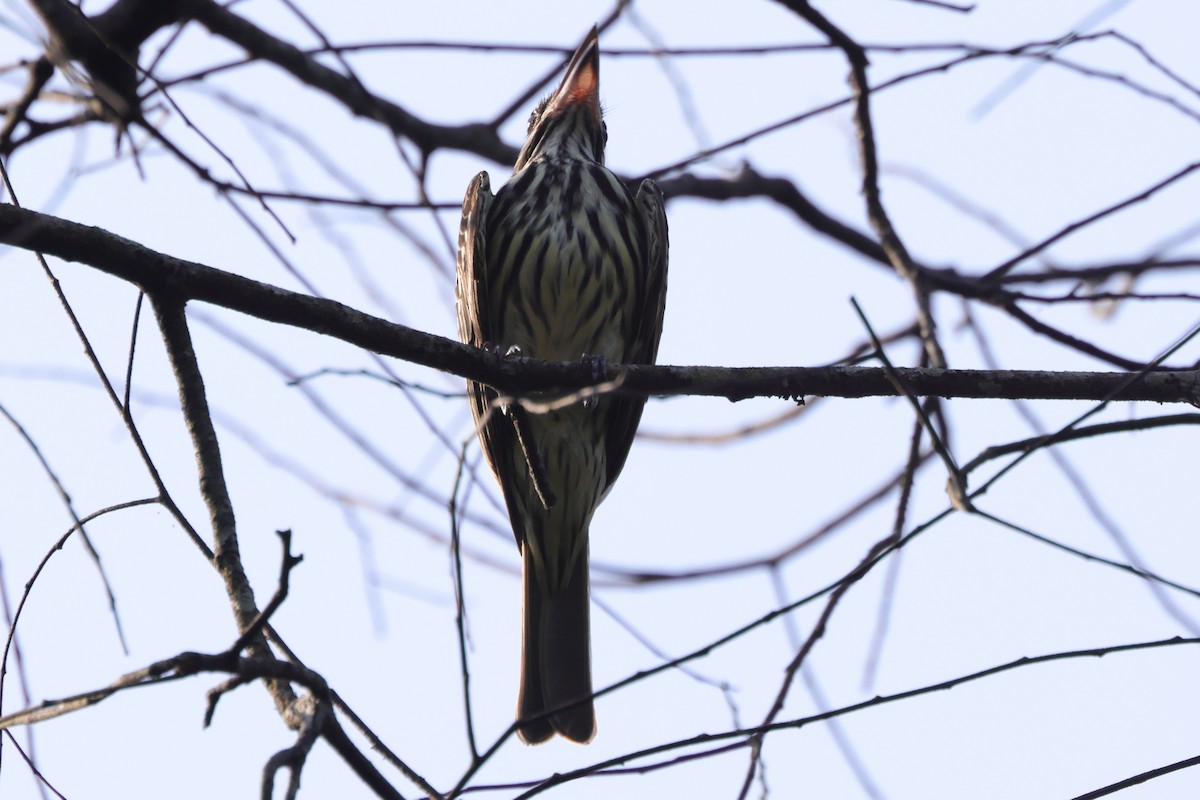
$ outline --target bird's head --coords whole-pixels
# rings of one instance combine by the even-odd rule
[[[531,114],[526,141],[514,167],[515,173],[537,158],[548,155],[555,155],[567,158],[583,158],[603,163],[607,135],[599,100],[599,63],[598,30],[594,27],[572,56],[560,85],[550,96],[541,101]]]

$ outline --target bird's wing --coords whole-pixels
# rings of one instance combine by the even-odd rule
[[[655,364],[662,331],[666,298],[668,259],[668,227],[663,194],[655,181],[647,179],[642,182],[634,199],[644,237],[640,300],[641,305],[636,316],[636,326],[631,339],[632,343],[627,359],[628,363]],[[605,493],[612,487],[623,468],[641,417],[644,398],[617,396],[612,399],[606,443],[607,471]]]
[[[469,185],[464,202],[459,234],[456,292],[459,332],[461,341],[471,346],[498,345],[498,338],[492,317],[492,307],[488,293],[489,284],[486,257],[486,241],[489,212],[494,200],[487,172],[480,172]],[[514,507],[515,493],[509,489],[516,486],[512,454],[516,445],[513,424],[499,408],[491,408],[498,392],[484,384],[468,380],[468,393],[473,415],[477,425],[484,420],[480,428],[480,438],[484,453],[501,485],[519,543],[521,536],[518,509]]]
[[[477,174],[468,187],[464,200],[458,243],[456,297],[460,340],[465,344],[479,347],[488,341],[491,334],[487,308],[485,241],[488,212],[494,197],[491,191],[488,173],[484,171]]]
[[[666,300],[668,264],[668,227],[663,192],[653,180],[647,179],[642,182],[635,198],[635,202],[646,232],[646,279],[645,304],[640,318],[644,326],[637,339],[639,346],[636,363],[655,364],[662,332]]]

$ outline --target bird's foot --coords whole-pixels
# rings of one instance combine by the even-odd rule
[[[485,341],[478,347],[482,350],[496,357],[503,358],[518,357],[522,355],[522,351],[520,345],[512,345],[505,349],[501,345],[493,343],[489,341]],[[500,412],[506,416],[510,414],[511,406],[506,403],[500,406]]]
[[[506,350],[500,345],[485,340],[478,348],[498,357],[512,357],[521,355],[521,349],[519,345],[512,345]]]
[[[591,383],[597,384],[605,379],[607,372],[607,360],[605,356],[601,354],[589,354],[585,353],[581,358],[581,363],[590,368]],[[585,398],[583,401],[584,408],[590,411],[595,408],[598,399],[594,394]]]

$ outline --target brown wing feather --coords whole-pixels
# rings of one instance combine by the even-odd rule
[[[456,297],[460,340],[469,345],[480,346],[487,340],[489,323],[486,317],[486,297],[480,297],[480,291],[486,291],[485,274],[485,242],[487,214],[494,196],[491,192],[489,174],[485,171],[477,174],[468,187],[464,200],[459,234],[456,282]]]
[[[487,294],[489,285],[486,257],[486,242],[489,214],[494,198],[487,172],[480,172],[470,183],[464,200],[459,235],[456,294],[460,341],[478,347],[497,344],[497,337],[489,311],[491,305]],[[472,412],[477,425],[486,416],[481,428],[481,441],[484,453],[502,487],[515,485],[512,475],[501,474],[512,470],[510,456],[515,445],[512,423],[498,410],[489,411],[497,396],[495,390],[483,384],[468,381],[468,391]],[[513,507],[513,492],[504,492],[511,520],[520,520],[518,509]],[[520,545],[523,527],[514,523],[514,532]]]
[[[643,252],[645,263],[639,266],[643,270],[637,285],[641,291],[639,312],[636,316],[637,326],[632,336],[629,363],[654,364],[656,359],[662,330],[665,308],[668,261],[668,231],[663,194],[654,181],[646,179],[641,184],[634,200],[644,240]],[[607,469],[605,494],[612,487],[624,466],[638,426],[645,400],[641,398],[618,396],[609,401],[606,453]]]

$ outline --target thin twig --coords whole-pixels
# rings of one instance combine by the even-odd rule
[[[465,470],[466,456],[469,445],[475,439],[473,435],[463,442],[458,460],[454,484],[448,505],[450,516],[456,615],[455,619],[458,642],[467,737],[473,762],[478,762],[479,755],[473,720],[473,707],[470,690],[470,674],[467,643],[466,624],[466,610],[464,593],[461,551],[461,536],[458,498]]]

